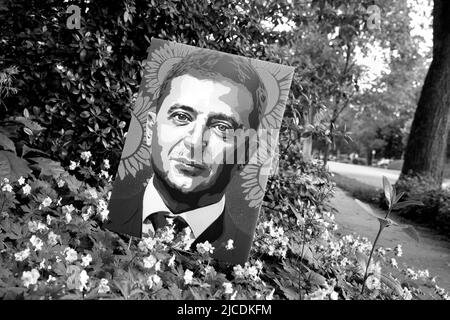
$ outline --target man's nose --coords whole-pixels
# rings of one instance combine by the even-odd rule
[[[192,128],[184,139],[184,143],[186,147],[187,148],[191,150],[195,150],[200,152],[200,154],[202,153],[203,149],[207,146],[208,142],[206,131],[207,127],[205,123],[198,121],[200,122],[194,123]]]

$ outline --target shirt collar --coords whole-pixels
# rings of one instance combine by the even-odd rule
[[[225,194],[219,201],[210,205],[184,212],[177,215],[182,217],[190,227],[193,233],[195,238],[199,237],[222,213],[225,205]],[[143,201],[143,212],[142,217],[143,221],[149,216],[154,213],[162,211],[171,212],[169,208],[165,204],[159,193],[156,189],[153,182],[153,175],[145,190]]]

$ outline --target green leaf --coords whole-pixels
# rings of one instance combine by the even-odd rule
[[[360,272],[364,273],[367,266],[368,261],[368,257],[363,253],[357,250],[355,254],[357,262],[359,269]]]
[[[383,176],[383,187],[386,199],[388,202],[390,208],[392,202],[393,196],[393,191],[391,183],[389,181],[386,176]]]
[[[73,193],[78,194],[79,190],[81,187],[83,183],[77,179],[73,176],[72,175],[62,177],[62,178],[67,184],[68,187]]]
[[[423,206],[424,204],[420,201],[411,200],[407,200],[407,201],[400,202],[393,205],[392,210],[396,210],[404,208],[408,206],[414,205]]]
[[[403,290],[400,283],[389,275],[381,274],[380,277],[380,281],[401,296],[403,294]]]
[[[40,176],[51,176],[55,178],[58,178],[61,174],[65,172],[64,167],[63,169],[59,162],[46,158],[42,157],[38,157],[34,158],[29,158],[37,163],[36,164],[32,166],[40,168],[41,172],[40,171]]]
[[[38,124],[38,123],[23,117],[16,117],[15,116],[14,121],[18,122],[22,124],[29,129],[35,133],[42,131],[44,128]]]
[[[14,142],[5,135],[0,132],[0,146],[1,146],[6,150],[12,151],[15,155],[16,154],[16,150],[15,147]]]
[[[17,157],[16,155],[11,152],[7,151],[0,151],[0,179],[7,178],[11,181],[17,181],[21,177],[27,177],[31,172],[27,162],[21,158]]]
[[[394,202],[394,204],[398,203],[398,202],[405,193],[406,192],[402,192],[396,196]]]
[[[313,285],[323,286],[327,286],[326,278],[323,276],[313,271],[310,271],[307,276],[308,281]]]
[[[41,150],[29,147],[27,145],[23,145],[22,150],[22,157],[23,157],[29,153],[33,152],[42,154],[48,156],[49,156],[49,154]]]

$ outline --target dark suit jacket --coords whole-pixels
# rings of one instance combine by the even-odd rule
[[[195,250],[196,244],[208,241],[213,245],[215,249],[212,257],[218,260],[234,264],[244,264],[248,257],[253,237],[243,232],[236,226],[227,210],[226,204],[224,211],[195,241],[191,246],[191,250]],[[109,205],[109,220],[106,224],[105,227],[112,231],[140,238],[142,237],[142,216],[143,198],[146,186],[142,186],[138,192],[127,198],[117,198],[111,197]],[[225,250],[225,245],[229,239],[234,240],[234,249],[230,250]]]

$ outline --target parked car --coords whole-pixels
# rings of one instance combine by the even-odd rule
[[[392,161],[391,159],[382,158],[382,159],[377,162],[377,165],[378,167],[387,168],[388,166]]]

